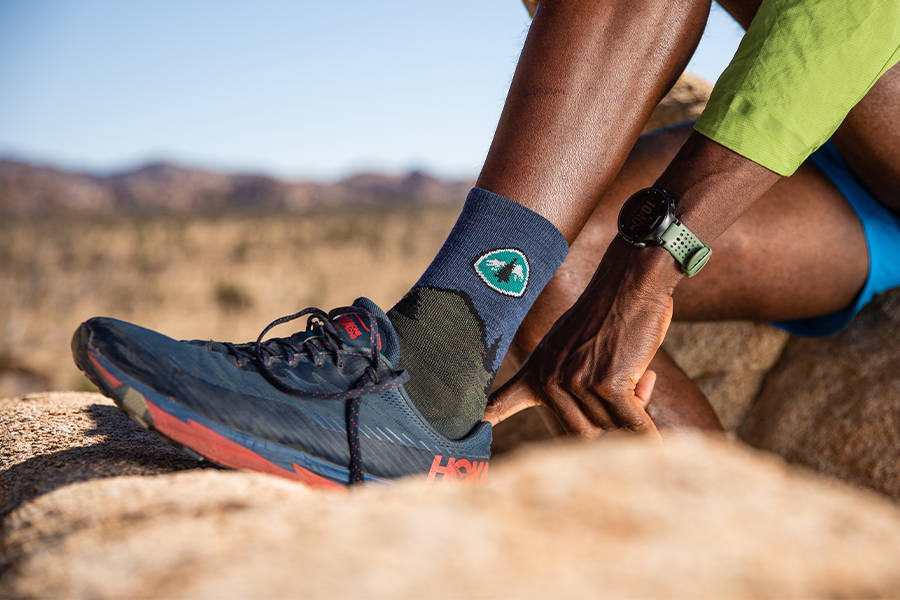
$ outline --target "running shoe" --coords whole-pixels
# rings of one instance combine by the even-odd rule
[[[327,312],[311,307],[269,323],[255,342],[241,344],[201,340],[179,341],[130,323],[110,318],[93,318],[78,326],[71,345],[77,366],[136,423],[183,447],[192,455],[225,467],[270,473],[316,486],[340,488],[361,482],[381,482],[426,472],[428,480],[478,481],[487,475],[492,431],[490,423],[480,422],[464,439],[447,439],[431,427],[412,403],[404,387],[409,375],[399,369],[400,352],[397,334],[384,312],[370,300],[361,297],[352,305]],[[289,337],[263,340],[271,328],[307,316],[307,328]]]

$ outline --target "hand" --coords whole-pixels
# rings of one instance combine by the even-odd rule
[[[555,324],[515,376],[492,396],[484,419],[496,423],[527,407],[542,403],[553,409],[570,432],[592,439],[616,428],[659,435],[646,410],[655,381],[655,373],[646,369],[662,342],[672,318],[672,291],[680,276],[669,256],[659,249],[637,250],[616,239],[610,247],[591,282],[577,302]]]

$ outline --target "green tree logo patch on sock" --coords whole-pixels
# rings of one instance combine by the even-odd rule
[[[483,254],[473,262],[473,267],[480,278],[492,289],[502,294],[514,297],[521,297],[525,292],[529,277],[529,264],[524,252],[514,248],[495,249]]]

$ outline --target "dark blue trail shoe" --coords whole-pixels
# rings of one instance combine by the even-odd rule
[[[367,298],[359,298],[354,305],[325,312],[313,307],[277,320],[264,329],[256,343],[237,344],[209,341],[178,341],[135,325],[109,318],[94,318],[82,324],[74,334],[72,348],[76,364],[92,381],[139,425],[153,430],[196,455],[223,466],[275,474],[318,486],[338,487],[366,481],[384,481],[408,475],[428,473],[428,480],[479,480],[487,474],[492,434],[491,424],[482,421],[462,440],[449,440],[434,430],[416,409],[405,390],[406,372],[398,370],[400,351],[395,330],[382,310]],[[262,339],[272,327],[308,315],[307,329],[286,338]]]

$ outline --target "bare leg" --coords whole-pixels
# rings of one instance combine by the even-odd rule
[[[638,0],[628,3],[592,0],[546,0],[541,3],[529,33],[493,142],[477,185],[508,197],[549,218],[571,243],[578,234],[602,194],[615,177],[656,104],[679,76],[698,42],[708,15],[709,0]]]
[[[895,212],[900,213],[900,166],[900,129],[897,125],[897,116],[900,109],[900,65],[896,65],[883,75],[862,101],[852,110],[834,136],[835,144],[859,178],[874,195],[886,206]]]

